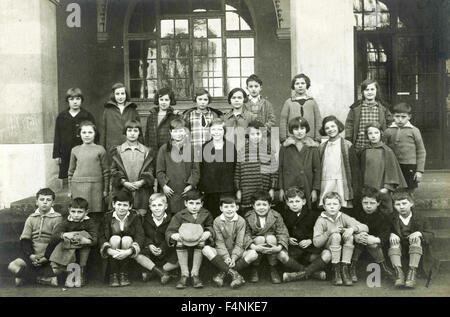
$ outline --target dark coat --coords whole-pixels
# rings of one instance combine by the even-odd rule
[[[152,107],[150,111],[147,121],[145,133],[145,145],[149,147],[156,153],[158,152],[159,148],[170,140],[170,134],[169,129],[171,121],[180,117],[174,113],[172,107],[169,107],[165,116],[158,126],[158,117],[159,107]]]
[[[422,262],[422,268],[427,275],[432,271],[437,272],[439,261],[435,258],[432,250],[432,246],[435,235],[427,218],[416,214],[414,211],[410,220],[411,232],[415,232],[418,231],[422,233],[421,241],[422,241],[423,254],[421,264]],[[400,221],[398,212],[393,212],[390,219],[390,233],[394,233],[402,239],[401,231],[400,226]]]
[[[345,138],[353,144],[355,144],[356,140],[359,130],[360,120],[361,116],[362,100],[358,100],[358,101],[351,105],[345,124]],[[383,131],[390,125],[393,120],[388,105],[378,101],[379,107],[379,122]]]
[[[129,215],[126,221],[124,229],[120,234],[120,236],[130,236],[133,240],[133,246],[134,252],[133,257],[137,256],[144,244],[145,237],[144,232],[142,225],[142,221],[141,216],[137,214],[134,210],[131,210]],[[103,257],[107,257],[106,252],[106,247],[109,246],[109,242],[110,238],[114,235],[112,225],[113,219],[113,212],[109,212],[105,214],[103,222],[99,228],[98,243],[100,247],[100,252]]]
[[[91,244],[87,246],[95,246],[97,243],[97,233],[98,229],[95,221],[91,218],[81,221],[83,222],[79,222],[69,221],[67,218],[56,226],[49,244],[46,249],[45,254],[46,259],[50,259],[51,254],[59,243],[64,241],[62,235],[67,232],[86,231],[91,236],[92,240]]]
[[[393,151],[388,146],[383,143],[375,146],[375,148],[378,148],[383,151],[382,156],[384,171],[376,170],[369,172],[367,179],[373,180],[377,179],[381,180],[380,186],[375,187],[379,189],[383,188],[385,184],[389,185],[390,189],[401,188],[406,188],[407,185],[400,167],[398,162]],[[366,163],[366,159],[367,151],[373,147],[362,150],[360,157],[360,169],[361,185],[367,185],[367,182],[365,178]],[[379,177],[381,174],[381,178]]]
[[[385,246],[389,246],[389,240],[391,227],[391,223],[390,218],[379,210],[378,210],[371,214],[367,214],[360,206],[359,208],[355,208],[351,216],[360,222],[368,226],[370,235],[380,238],[381,242],[381,245]]]
[[[171,239],[171,235],[178,232],[181,224],[186,223],[200,224],[203,228],[204,231],[210,231],[211,235],[208,241],[205,242],[214,245],[215,234],[213,228],[213,223],[214,219],[210,212],[204,208],[201,208],[198,214],[196,219],[194,219],[191,213],[187,209],[183,209],[174,215],[171,220],[167,228],[165,235],[166,241],[169,246],[174,246],[175,244],[174,240]]]
[[[287,250],[288,246],[289,232],[284,223],[283,218],[279,213],[272,209],[270,209],[266,217],[266,222],[264,228],[259,228],[257,225],[257,215],[255,211],[251,210],[245,214],[244,218],[246,221],[246,230],[245,237],[244,241],[247,242],[243,249],[246,249],[252,244],[254,239],[258,236],[274,235],[276,237],[278,244],[282,245],[283,248]]]
[[[101,146],[102,144],[108,153],[109,153],[113,147],[121,144],[126,141],[126,136],[123,132],[125,124],[128,120],[135,120],[140,121],[139,115],[137,110],[137,106],[135,103],[127,102],[125,104],[125,108],[122,115],[116,103],[111,100],[104,105],[104,109],[102,121]],[[139,136],[139,142],[143,143],[143,136]]]
[[[205,193],[218,193],[233,192],[235,191],[234,184],[234,175],[237,158],[237,153],[235,147],[231,142],[225,141],[224,146],[222,150],[223,156],[217,158],[205,157],[205,153],[208,155],[214,152],[213,139],[203,145],[203,150],[202,161],[200,164],[200,176],[199,189]],[[227,157],[228,154],[231,157]]]
[[[313,229],[316,221],[320,213],[310,210],[305,207],[301,212],[300,216],[297,216],[297,214],[289,210],[289,209],[286,205],[281,214],[283,218],[285,224],[289,232],[289,237],[296,238],[299,242],[303,240],[313,239]]]
[[[153,191],[154,179],[155,181],[154,172],[154,153],[150,151],[145,153],[145,158],[141,169],[139,173],[139,180],[144,180],[145,184],[135,192],[133,205],[135,209],[143,209],[148,210],[148,200]],[[111,173],[113,191],[119,191],[125,187],[122,184],[122,180],[128,181],[128,178],[123,161],[119,152],[120,146],[113,148],[111,154],[112,158]]]
[[[83,144],[78,132],[78,129],[81,122],[88,120],[95,124],[95,119],[91,113],[80,107],[80,112],[74,117],[69,113],[69,109],[62,111],[56,118],[54,138],[53,153],[53,158],[61,158],[61,163],[59,171],[59,178],[63,179],[68,177],[68,171],[70,160],[70,154],[73,147]],[[99,141],[99,133],[95,137],[95,142]]]
[[[160,226],[156,226],[151,213],[149,212],[144,216],[143,221],[143,227],[145,235],[145,240],[143,246],[144,248],[148,248],[151,243],[162,250],[162,254],[166,254],[169,248],[169,247],[165,239],[165,234],[171,220],[171,217],[168,213],[167,216],[163,221]]]
[[[309,145],[305,144],[299,152],[294,144],[292,144],[287,146],[283,145],[280,150],[279,157],[279,188],[285,190],[293,186],[297,186],[304,191],[307,200],[308,208],[311,208],[311,194],[312,190],[316,190],[319,195],[321,183],[321,165],[319,155],[319,151],[317,146]]]

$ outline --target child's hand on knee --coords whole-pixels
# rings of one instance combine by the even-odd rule
[[[199,241],[201,242],[205,242],[207,240],[211,237],[211,233],[209,231],[205,231],[205,233],[204,231]]]
[[[292,237],[290,237],[289,240],[289,244],[292,245],[297,245],[299,244],[297,239]]]
[[[396,246],[394,245],[399,245],[400,241],[400,239],[396,234],[392,233],[390,234],[390,238],[389,240],[391,245]]]
[[[310,239],[306,239],[301,241],[297,244],[302,248],[304,248],[304,249],[308,247],[312,244],[312,240]]]
[[[343,238],[348,239],[353,236],[354,229],[352,228],[348,228],[344,229],[342,234]]]
[[[367,233],[366,232],[362,232],[354,235],[355,242],[363,245],[367,245],[368,241]]]
[[[377,237],[371,235],[367,235],[367,245],[373,245],[381,243],[381,240]]]
[[[420,243],[420,237],[423,235],[418,231],[415,232],[409,235],[408,240],[409,238],[409,243],[411,244],[415,244]]]

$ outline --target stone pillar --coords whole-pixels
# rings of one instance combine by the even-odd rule
[[[0,78],[4,79],[0,88],[1,101],[0,130],[0,208],[8,207],[11,202],[33,195],[39,188],[48,186],[55,190],[60,186],[57,177],[58,168],[52,159],[52,147],[55,119],[58,113],[58,108],[56,32],[56,2],[48,0],[29,0],[25,1],[9,0],[1,0],[0,5]]]
[[[341,120],[345,120],[350,106],[354,100],[354,44],[353,27],[354,21],[352,0],[291,0],[291,52],[292,74],[304,73],[311,78],[310,94],[317,100],[323,117],[333,114]]]

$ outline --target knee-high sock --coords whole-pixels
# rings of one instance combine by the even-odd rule
[[[340,245],[336,246],[331,245],[329,248],[331,252],[331,263],[335,264],[340,263],[342,247]]]
[[[384,261],[385,261],[385,256],[384,258],[383,252],[381,246],[377,246],[376,248],[367,248],[369,254],[372,256],[376,263],[380,263]]]
[[[193,257],[193,263],[191,273],[192,276],[197,276],[199,275],[199,271],[201,266],[203,257],[202,250],[198,248],[194,248]]]
[[[188,258],[188,250],[185,248],[177,248],[176,251],[180,267],[181,273],[182,276],[186,276],[189,277]]]
[[[353,252],[354,248],[354,246],[352,245],[345,245],[344,243],[342,250],[342,258],[341,262],[348,264],[352,263],[351,262]]]
[[[289,258],[287,262],[283,264],[286,268],[290,269],[290,270],[298,272],[298,271],[302,271],[306,268],[304,266],[297,262],[294,258],[290,257]]]
[[[409,265],[410,267],[417,268],[419,264],[423,251],[421,246],[410,245],[409,248]]]
[[[244,269],[250,265],[251,264],[247,262],[244,257],[241,257],[236,263],[234,269],[239,272]]]
[[[397,247],[390,247],[388,251],[388,255],[390,259],[393,266],[396,267],[400,267],[402,266],[401,261],[401,249]]]

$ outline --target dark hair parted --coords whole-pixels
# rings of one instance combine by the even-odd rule
[[[223,118],[214,118],[211,123],[209,127],[211,130],[211,127],[217,125],[221,125],[224,131],[224,135],[226,135],[227,128],[225,122]]]
[[[408,189],[404,188],[398,188],[393,192],[392,197],[393,202],[401,200],[407,200],[411,203],[414,203],[413,197],[412,196]]]
[[[184,128],[186,128],[186,123],[184,119],[180,118],[176,118],[172,120],[169,125],[169,130],[171,131],[175,129]]]
[[[364,91],[367,87],[367,86],[371,84],[375,84],[376,89],[376,93],[375,100],[377,100],[381,101],[381,94],[380,87],[378,83],[375,79],[365,79],[361,84],[361,88],[360,88],[363,101],[365,99],[364,96]]]
[[[133,197],[131,193],[129,191],[125,190],[120,190],[116,192],[115,192],[113,196],[113,203],[118,202],[116,201],[125,202],[129,202],[131,205],[133,202]]]
[[[368,136],[368,131],[370,127],[375,128],[379,130],[380,132],[381,138],[383,135],[383,130],[381,124],[378,122],[369,122],[365,127],[365,134],[367,138]]]
[[[285,198],[286,202],[289,198],[299,197],[302,199],[306,199],[306,196],[304,192],[296,186],[295,186],[288,188],[285,192]]]
[[[208,104],[210,104],[212,100],[212,96],[210,94],[206,89],[202,88],[197,88],[195,92],[193,98],[193,102],[196,103],[197,101],[197,97],[204,95],[207,95],[208,99]]]
[[[225,204],[237,204],[237,200],[236,200],[235,196],[228,194],[223,194],[225,195],[221,195],[220,198],[219,205],[220,207]]]
[[[296,80],[302,78],[304,79],[306,84],[306,88],[309,89],[311,84],[311,82],[310,78],[306,75],[302,73],[301,74],[295,75],[292,80],[291,83],[291,89],[294,90],[295,90],[295,84]]]
[[[70,204],[69,208],[76,208],[83,209],[87,211],[88,209],[88,201],[83,198],[79,197],[73,198]]]
[[[141,121],[135,120],[129,120],[124,124],[123,134],[126,135],[128,128],[138,128],[139,130],[139,136],[141,136],[143,135],[142,130],[142,126],[140,122]]]
[[[196,189],[193,189],[189,191],[185,194],[184,201],[186,202],[192,200],[196,200],[200,199],[203,203],[203,193]]]
[[[237,92],[242,92],[244,99],[244,103],[247,103],[248,101],[248,96],[244,89],[238,87],[231,90],[228,95],[228,103],[231,104],[231,99],[233,95]]]
[[[335,123],[338,128],[338,132],[340,133],[344,131],[345,127],[343,123],[333,115],[332,115],[325,117],[322,122],[322,126],[319,132],[322,136],[326,136],[327,135],[325,131],[325,125],[329,122],[335,122]]]
[[[256,204],[254,203],[259,200],[262,201],[266,201],[270,204],[272,200],[268,192],[260,190],[253,193],[251,198],[252,204]]]
[[[379,191],[376,188],[368,186],[363,186],[363,187],[361,190],[361,200],[366,197],[376,199],[377,202],[380,202],[381,199]]]
[[[298,116],[300,117],[296,117],[290,120],[288,124],[288,131],[292,134],[294,129],[303,128],[305,128],[307,134],[310,130],[310,126],[308,122],[305,118]]]
[[[249,82],[253,81],[257,83],[261,86],[263,85],[263,83],[261,79],[255,74],[253,74],[249,76],[246,80],[246,84],[248,87]]]
[[[252,128],[256,129],[265,128],[264,122],[263,124],[261,121],[257,120],[253,120],[248,123],[248,129]]]
[[[409,104],[402,102],[403,103],[399,103],[393,106],[392,109],[391,108],[393,114],[398,113],[404,113],[410,115],[411,115],[412,109],[412,108]]]
[[[48,196],[52,196],[52,198],[54,201],[56,196],[54,191],[49,188],[41,188],[36,194],[36,199],[38,199],[40,195]]]
[[[125,88],[126,97],[126,101],[130,101],[130,96],[128,91],[126,87],[123,83],[115,83],[112,87],[112,91],[110,96],[110,100],[114,102],[116,102],[115,95],[115,90],[121,88]]]
[[[154,100],[154,104],[158,106],[159,106],[159,98],[164,97],[162,96],[168,95],[170,100],[170,105],[176,105],[176,102],[175,95],[172,89],[167,87],[165,87],[160,89],[155,93]]]
[[[95,133],[95,140],[99,139],[98,138],[98,133],[96,125],[93,122],[86,120],[82,122],[81,122],[77,131],[77,135],[80,135],[82,128],[86,126],[91,126],[93,129]]]
[[[84,97],[80,88],[69,88],[66,93],[66,97],[65,98],[66,102],[68,102],[68,99],[72,97],[72,98],[76,97],[80,97],[83,103],[84,101]]]

